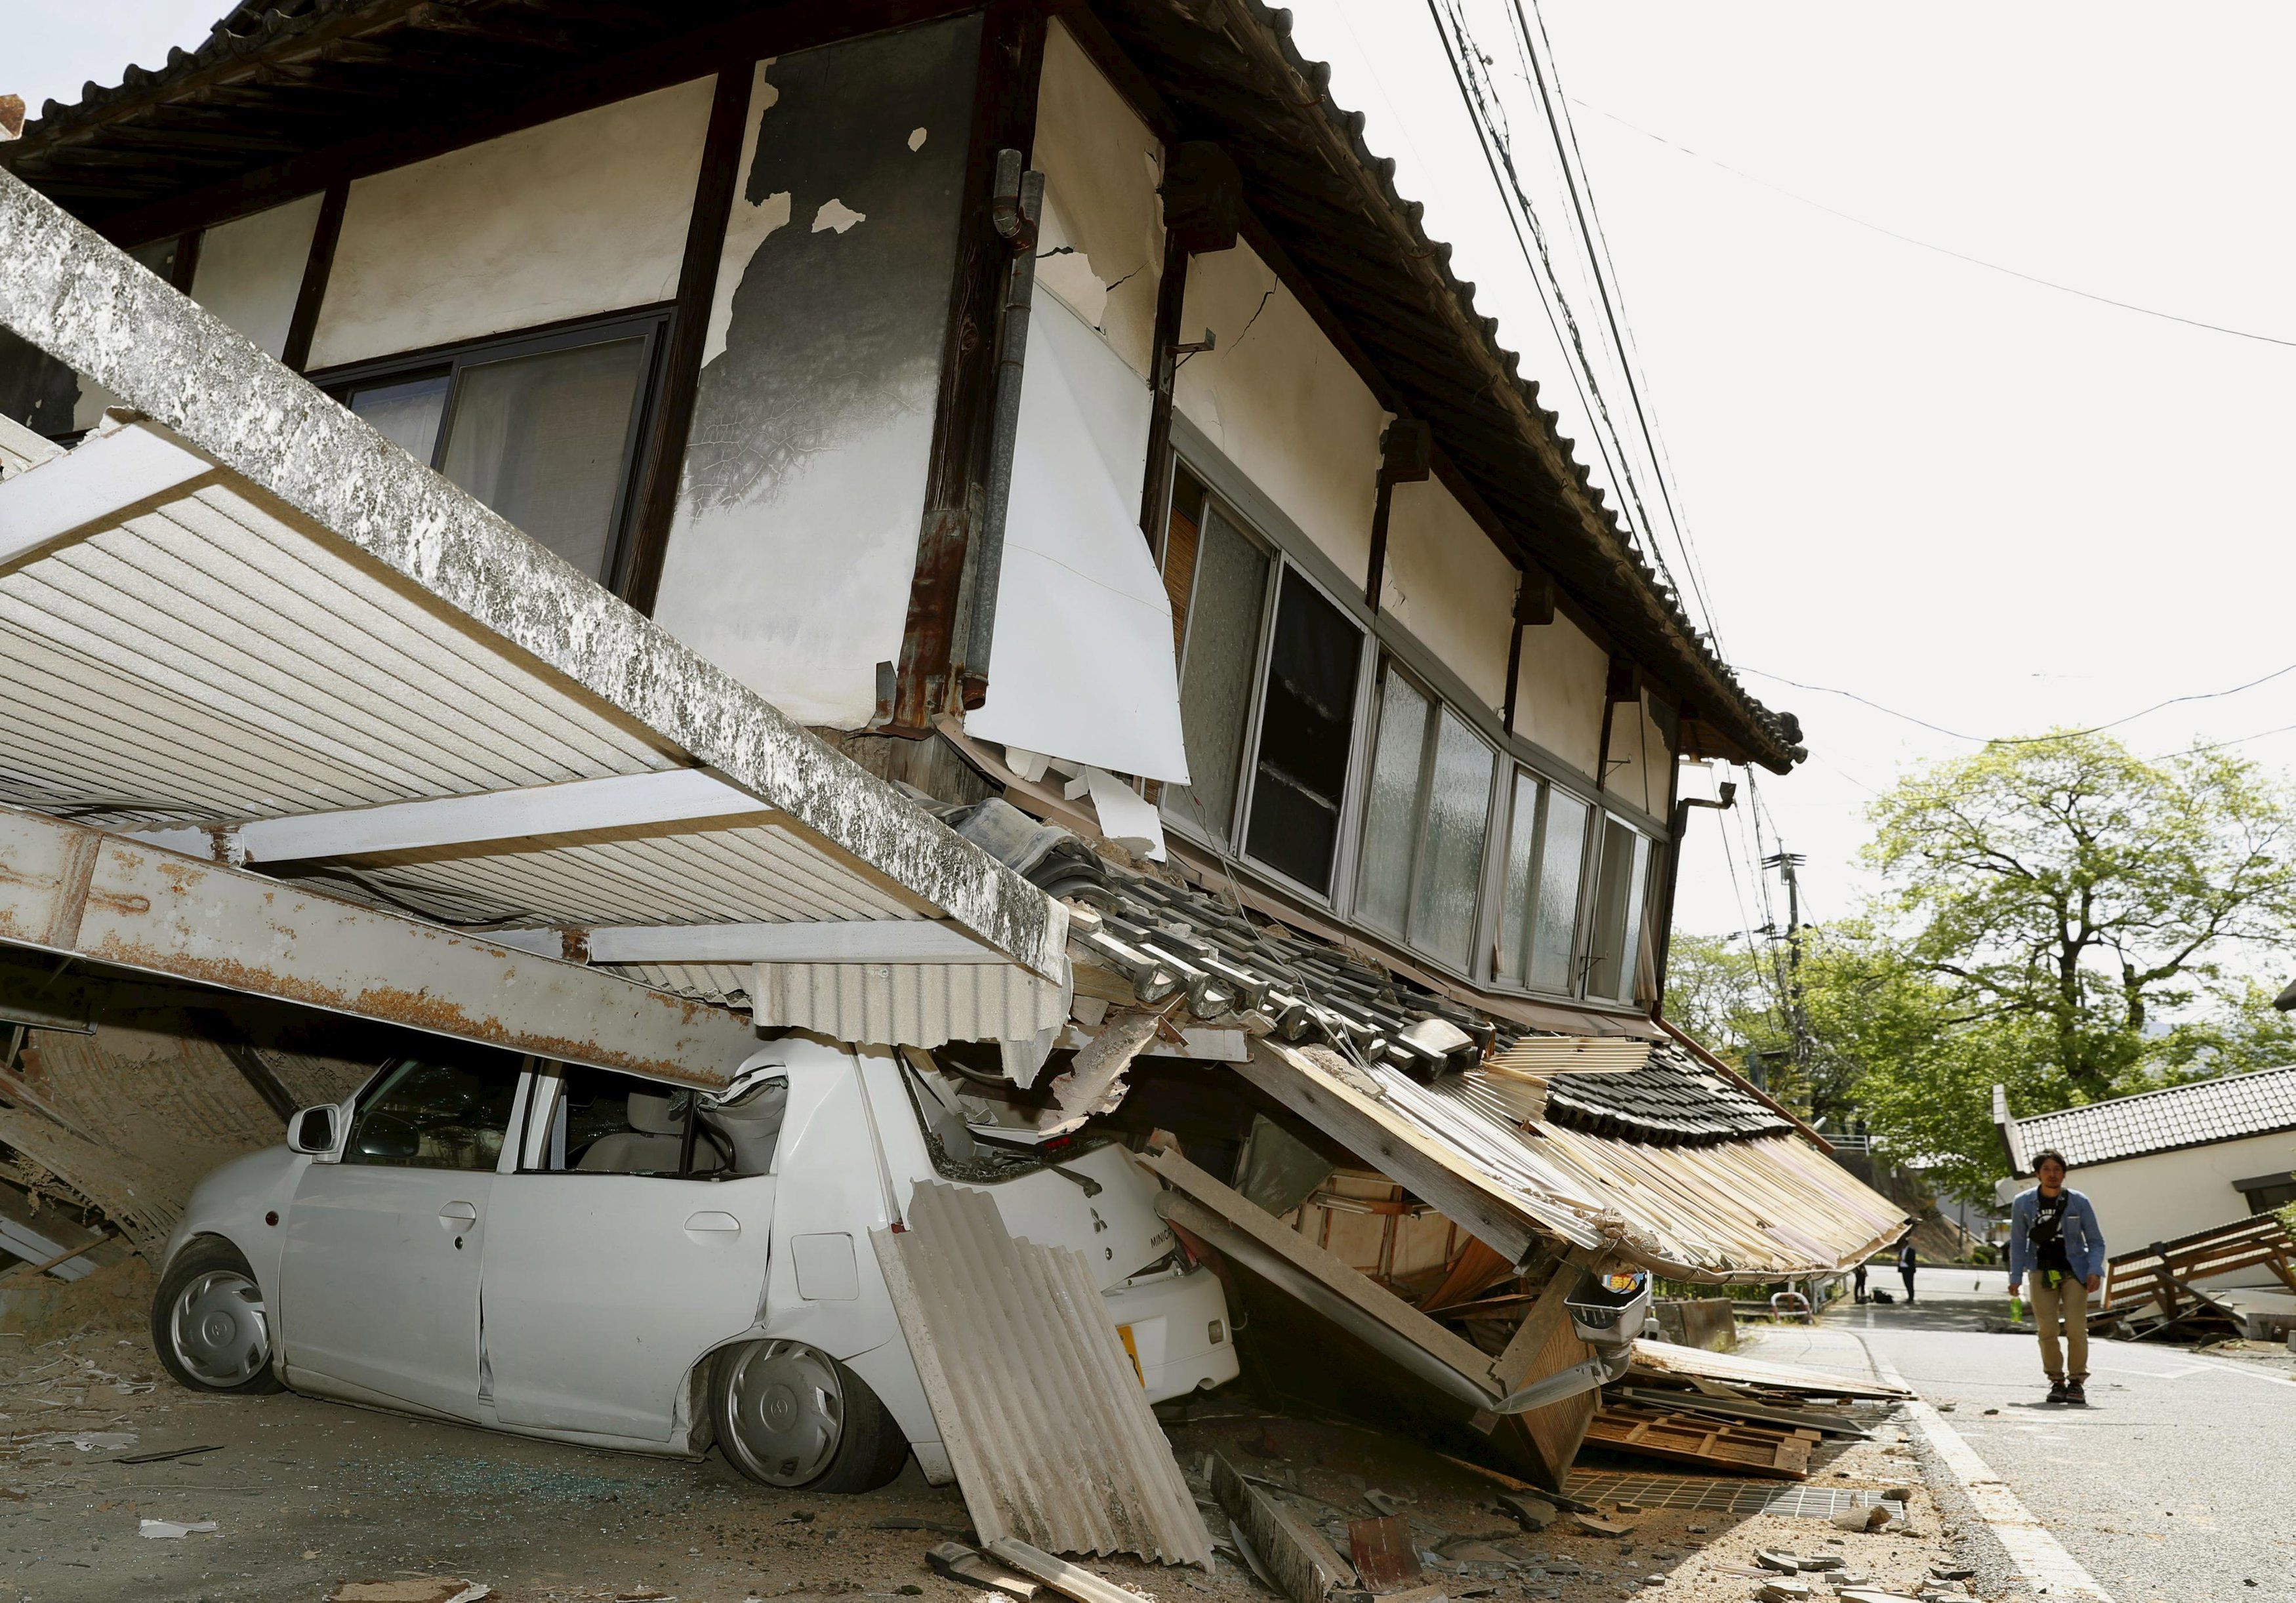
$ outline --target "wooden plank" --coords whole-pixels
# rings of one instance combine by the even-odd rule
[[[985,1543],[984,1551],[1013,1569],[1081,1603],[1141,1603],[1140,1597],[1089,1571],[1062,1560],[1009,1535]]]
[[[1587,1433],[1587,1441],[1613,1450],[1671,1462],[1687,1463],[1775,1478],[1807,1479],[1813,1435],[1748,1425],[1705,1420],[1677,1414],[1606,1405],[1598,1411]]]
[[[1480,1380],[1491,1375],[1490,1356],[1189,1162],[1174,1149],[1152,1141],[1149,1150],[1136,1158],[1179,1193],[1164,1198],[1159,1209],[1185,1228],[1190,1207],[1198,1208],[1248,1235],[1461,1373]]]
[[[1320,1533],[1290,1509],[1249,1483],[1224,1454],[1212,1455],[1211,1485],[1214,1497],[1250,1542],[1277,1586],[1295,1603],[1320,1603],[1333,1587],[1349,1583],[1354,1579],[1352,1568],[1336,1554]]]
[[[1898,1400],[1912,1394],[1903,1388],[1874,1382],[1859,1382],[1816,1370],[1773,1363],[1671,1344],[1636,1339],[1629,1374],[1655,1374],[1679,1379],[1712,1379],[1736,1386],[1801,1393],[1806,1394],[1881,1400]]]
[[[1558,1261],[1547,1282],[1491,1368],[1504,1393],[1511,1393],[1526,1384],[1555,1330],[1568,1327],[1567,1296],[1584,1270],[1590,1269],[1601,1255],[1586,1248],[1573,1248]]]
[[[1353,1565],[1364,1588],[1374,1593],[1397,1591],[1418,1583],[1423,1572],[1405,1516],[1355,1518],[1349,1526]]]
[[[1040,1583],[1014,1574],[968,1547],[955,1542],[943,1542],[928,1550],[927,1564],[939,1574],[972,1588],[1000,1591],[1026,1603],[1040,1588]]]
[[[1629,1386],[1612,1386],[1605,1395],[1627,1403],[1686,1414],[1708,1416],[1857,1439],[1871,1439],[1871,1433],[1852,1420],[1831,1414],[1809,1414],[1732,1399]]]

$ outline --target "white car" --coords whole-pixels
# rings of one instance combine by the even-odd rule
[[[644,1079],[450,1044],[388,1064],[348,1102],[299,1111],[283,1145],[228,1163],[200,1184],[169,1242],[152,1321],[160,1359],[187,1386],[211,1392],[297,1391],[563,1441],[693,1458],[718,1444],[745,1474],[775,1485],[859,1492],[890,1481],[913,1450],[929,1480],[952,1475],[868,1236],[897,1217],[918,1180],[971,1185],[991,1195],[1014,1236],[1076,1248],[1088,1258],[1152,1402],[1221,1384],[1238,1373],[1223,1294],[1210,1267],[1192,1265],[1153,1207],[1154,1184],[1117,1144],[1032,1147],[991,1095],[926,1057],[791,1037],[763,1047],[722,1093],[700,1094]]]

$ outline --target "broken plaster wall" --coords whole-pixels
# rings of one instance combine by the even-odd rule
[[[705,78],[578,113],[352,183],[310,356],[313,370],[669,300],[676,294],[714,88]]]
[[[1225,251],[1192,258],[1181,326],[1188,342],[1212,332],[1216,348],[1187,356],[1178,368],[1174,405],[1358,587],[1365,577],[1383,413],[1374,395],[1298,300],[1247,243]]]
[[[1611,745],[1611,765],[1604,787],[1608,793],[1654,814],[1664,815],[1669,803],[1668,787],[1673,759],[1663,732],[1652,712],[1649,691],[1644,691],[1636,703],[1620,703],[1614,711]]]
[[[980,21],[973,15],[808,50],[758,64],[685,461],[653,616],[673,634],[806,724],[854,730],[875,714],[878,664],[898,659],[922,517],[956,243]]]
[[[1117,92],[1056,18],[1047,29],[1031,163],[1046,179],[1036,281],[1098,332],[1116,356],[1144,382],[1150,372],[1163,249],[1160,200],[1162,143]]]

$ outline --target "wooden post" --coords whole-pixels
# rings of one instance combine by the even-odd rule
[[[1141,509],[1141,528],[1152,553],[1161,552],[1172,465],[1171,422],[1177,361],[1175,348],[1179,342],[1190,253],[1177,231],[1167,230],[1154,325],[1152,357],[1152,406]]]
[[[324,192],[281,359],[283,365],[299,373],[306,371],[340,236],[346,206],[348,182],[346,178],[332,184]]]
[[[642,478],[635,500],[636,510],[619,590],[635,609],[650,614],[656,599],[696,401],[709,319],[736,186],[755,74],[754,58],[725,61],[719,65],[682,262],[660,388],[642,456]]]

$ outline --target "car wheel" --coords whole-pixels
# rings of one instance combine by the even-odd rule
[[[749,1477],[770,1485],[836,1493],[862,1493],[885,1484],[898,1474],[907,1452],[906,1437],[870,1387],[849,1368],[818,1349],[791,1340],[766,1340],[742,1344],[720,1353],[713,1362],[710,1395],[716,1434],[730,1461]]]
[[[192,1242],[170,1263],[155,1296],[152,1323],[153,1341],[161,1362],[177,1380],[191,1389],[210,1393],[250,1394],[277,1392],[283,1388],[273,1370],[274,1332],[264,1296],[244,1257],[226,1241],[209,1236]]]

